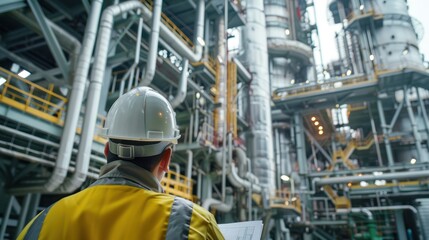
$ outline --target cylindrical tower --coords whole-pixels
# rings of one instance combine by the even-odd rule
[[[270,69],[271,91],[297,83],[307,83],[315,80],[312,56],[312,48],[305,43],[296,40],[298,35],[301,36],[306,35],[294,26],[297,24],[300,25],[300,20],[296,13],[297,11],[301,12],[301,9],[294,6],[295,1],[264,0],[265,8],[265,17],[267,33],[267,41],[269,53],[270,65]]]
[[[270,193],[274,193],[275,187],[275,175],[273,151],[273,144],[271,114],[269,80],[268,65],[267,42],[264,11],[263,0],[250,0],[246,2],[246,14],[247,24],[244,29],[245,33],[245,52],[246,64],[252,75],[252,80],[248,88],[246,89],[248,100],[244,110],[250,125],[249,129],[246,133],[246,139],[247,151],[252,163],[252,169],[262,185],[268,189]]]

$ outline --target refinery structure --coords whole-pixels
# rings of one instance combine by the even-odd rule
[[[429,72],[418,47],[423,33],[422,25],[408,14],[407,0],[331,0],[328,7],[331,23],[342,27],[331,40],[336,42],[339,59],[324,66],[320,65],[320,44],[315,16],[314,0],[151,0],[133,1],[111,0],[7,0],[0,3],[0,239],[14,239],[29,220],[58,199],[85,188],[98,177],[100,167],[106,163],[103,152],[106,140],[100,136],[106,112],[118,97],[136,86],[150,86],[169,99],[174,108],[182,137],[175,147],[170,170],[163,182],[166,192],[196,202],[213,213],[218,223],[263,220],[262,239],[372,239],[429,239],[429,118]]]

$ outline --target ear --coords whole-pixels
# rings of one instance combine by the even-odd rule
[[[169,170],[169,167],[172,154],[172,150],[171,148],[167,148],[163,153],[161,157],[160,165],[159,166],[159,170],[166,172],[170,171]]]
[[[104,154],[106,158],[107,158],[109,151],[109,143],[108,140],[105,144]]]

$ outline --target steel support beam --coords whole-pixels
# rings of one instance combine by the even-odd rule
[[[305,177],[308,173],[306,160],[305,139],[303,123],[301,115],[299,113],[295,113],[294,116],[295,128],[296,148],[297,155],[299,167],[299,174],[301,175],[305,175]]]
[[[67,61],[58,41],[53,32],[51,28],[49,27],[41,7],[37,1],[38,0],[27,0],[28,3],[36,19],[39,24],[45,38],[48,44],[48,46],[52,54],[55,59],[58,66],[61,69],[63,76],[68,76],[69,71]]]
[[[4,0],[0,1],[0,14],[11,11],[17,9],[22,8],[26,6],[25,0]]]
[[[404,99],[409,117],[409,119],[411,123],[413,135],[414,136],[417,153],[418,156],[417,157],[418,161],[422,162],[423,161],[428,161],[428,159],[423,159],[422,150],[421,139],[417,124],[411,104],[409,97],[407,93],[407,87],[405,86],[403,91],[404,95]],[[415,90],[418,91],[418,89]]]
[[[426,141],[428,141],[429,139],[429,119],[427,114],[426,107],[420,95],[419,90],[417,87],[417,94],[418,100],[422,115],[426,133]],[[429,151],[429,144],[426,144],[426,145]]]
[[[383,133],[383,137],[385,145],[386,153],[388,162],[388,166],[393,166],[394,164],[394,162],[392,150],[390,143],[389,136],[389,131],[390,125],[389,127],[386,123],[383,106],[381,100],[379,99],[378,98],[377,103],[378,111],[382,128]]]
[[[403,210],[395,210],[395,216],[398,240],[407,240],[406,232],[404,223],[403,214]]]

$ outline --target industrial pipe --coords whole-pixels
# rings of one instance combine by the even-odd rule
[[[252,191],[258,193],[262,192],[261,191],[261,186],[259,186],[256,182],[254,183],[247,181],[239,177],[237,173],[237,168],[236,168],[234,163],[231,162],[230,165],[229,170],[227,174],[228,179],[233,186],[239,188],[243,188],[247,189],[252,188]]]
[[[180,174],[180,165],[177,163],[170,162],[170,166],[173,166],[175,168],[175,172],[179,174]]]
[[[122,91],[121,89],[120,94],[121,96],[123,92],[123,88],[126,78],[130,77],[129,78],[129,79],[127,91],[131,91],[134,75],[135,69],[137,66],[139,62],[140,58],[141,41],[143,25],[143,18],[141,17],[140,16],[139,21],[137,35],[135,51],[134,61],[132,65],[128,70],[126,74],[122,77],[121,81],[121,85]]]
[[[175,108],[181,104],[184,100],[186,96],[187,92],[187,88],[188,72],[189,60],[187,59],[186,58],[183,62],[182,71],[180,81],[178,86],[178,90],[175,97],[170,101],[171,104],[173,108]]]
[[[284,234],[284,238],[285,240],[289,240],[291,239],[290,236],[290,230],[287,228],[286,227],[283,219],[278,220],[280,221],[280,228],[281,232],[285,233]]]
[[[158,49],[159,35],[161,20],[162,4],[162,0],[155,0],[154,3],[153,9],[151,27],[152,25],[151,32],[149,43],[149,51],[147,59],[145,71],[144,75],[140,84],[142,86],[149,86],[153,79],[155,75],[157,57]],[[137,43],[140,44],[140,42]]]
[[[340,214],[349,213],[363,213],[367,215],[368,219],[369,220],[373,220],[373,215],[368,208],[350,208],[346,209],[337,209],[336,212]]]
[[[419,236],[420,239],[426,239],[424,235],[425,234],[422,228],[422,224],[420,216],[418,213],[417,209],[413,206],[409,205],[397,205],[395,206],[387,206],[369,207],[359,208],[343,209],[339,209],[338,208],[337,213],[355,212],[361,212],[367,214],[369,220],[373,220],[373,216],[371,212],[372,211],[382,211],[386,210],[387,211],[392,210],[390,211],[399,210],[411,210],[415,215],[417,220],[416,221],[417,226],[419,230],[420,231]],[[423,238],[422,238],[422,234],[423,234]]]
[[[68,111],[62,135],[60,147],[55,167],[49,180],[42,185],[36,186],[24,186],[15,188],[12,190],[15,194],[19,193],[38,192],[52,192],[60,186],[64,181],[69,167],[75,133],[85,86],[86,79],[89,67],[90,61],[95,39],[95,30],[97,26],[102,4],[102,0],[96,0],[93,4],[93,14],[90,14],[89,22],[86,29],[84,42],[81,55],[79,57],[78,64],[74,78],[72,92],[68,106]],[[71,192],[70,188],[66,188],[67,192]]]
[[[202,205],[202,207],[208,210],[211,207],[221,212],[228,212],[232,209],[233,203],[233,199],[232,192],[233,192],[231,188],[227,188],[227,193],[225,203],[219,200],[213,198],[209,198],[204,201]]]
[[[77,125],[84,93],[92,54],[94,47],[96,36],[103,0],[96,0],[92,2],[91,11],[85,31],[83,42],[82,50],[77,63],[76,73],[74,77],[71,95],[68,106],[67,116],[64,127],[58,157],[68,161],[67,166],[69,163],[73,146],[73,142],[76,132],[75,130]],[[57,191],[67,193],[72,192],[80,186],[86,178],[89,165],[89,156],[87,161],[84,159],[80,159],[78,154],[76,165],[76,169],[72,177],[67,179],[64,183]],[[63,182],[66,175],[61,173],[58,177],[59,183]],[[60,169],[57,171],[64,171],[64,169]],[[50,191],[53,191],[53,185]],[[58,184],[55,188],[59,186]]]
[[[235,187],[238,188],[243,188],[247,189],[252,188],[252,191],[255,192],[260,193],[262,189],[260,185],[259,184],[259,179],[255,176],[249,178],[255,180],[255,182],[252,182],[245,180],[238,175],[238,171],[237,168],[231,158],[228,168],[226,170],[226,176],[231,184]],[[220,151],[215,157],[216,163],[220,166],[222,166],[222,154]],[[236,157],[238,158],[242,157],[246,158],[246,156],[243,151],[243,154],[237,154]],[[242,159],[237,162],[242,162],[246,160],[247,159]],[[242,151],[241,149],[235,148],[236,152],[241,150]]]
[[[94,59],[93,69],[91,75],[91,80],[88,92],[88,96],[84,122],[78,157],[87,163],[92,143],[92,137],[94,133],[97,113],[99,105],[102,83],[104,76],[104,72],[106,65],[108,48],[110,40],[114,17],[120,14],[136,9],[141,9],[143,18],[147,19],[152,17],[152,13],[140,1],[129,1],[108,7],[103,13],[100,25],[97,47]],[[191,61],[198,61],[201,57],[202,47],[196,44],[195,53],[194,53],[170,30],[162,23],[160,33],[162,38],[175,49],[184,56],[181,57],[187,58]],[[203,25],[205,5],[204,0],[199,0],[197,26]],[[203,27],[198,27],[197,29],[203,29]],[[186,54],[183,52],[189,52],[190,52]]]
[[[319,178],[312,179],[314,180],[316,185],[327,185],[343,183],[357,182],[364,181],[387,180],[413,179],[420,178],[429,177],[429,170],[425,170],[421,171],[416,171],[400,172],[390,173],[379,175],[373,175],[351,176],[337,177],[318,179]]]
[[[200,61],[202,56],[202,44],[198,41],[194,41],[195,46],[193,51],[181,40],[177,38],[176,34],[169,30],[169,28],[162,24],[160,30],[160,35],[162,38],[164,40],[184,58],[189,60],[191,63]],[[197,8],[197,15],[195,23],[195,40],[199,38],[203,39],[204,24],[205,0],[199,0]],[[150,11],[146,9],[145,14],[150,17],[152,15]]]

